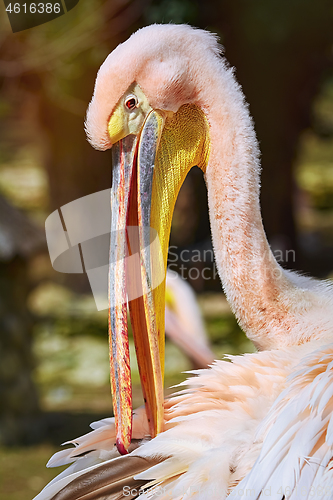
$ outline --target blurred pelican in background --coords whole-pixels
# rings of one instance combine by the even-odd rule
[[[174,271],[168,270],[166,276],[166,296],[165,319],[165,332],[169,339],[176,344],[191,361],[194,368],[202,368],[206,367],[214,361],[214,354],[210,347],[207,333],[205,328],[200,309],[197,302],[195,294],[191,286]]]

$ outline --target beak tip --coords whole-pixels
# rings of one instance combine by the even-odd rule
[[[121,455],[125,455],[129,453],[128,452],[124,444],[119,437],[118,439],[117,437],[116,442],[116,446],[118,451]]]

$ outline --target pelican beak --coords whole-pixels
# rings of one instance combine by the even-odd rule
[[[132,398],[127,321],[127,300],[129,308],[142,388],[152,438],[161,431],[163,423],[163,406],[164,318],[155,314],[154,305],[153,289],[164,281],[165,275],[162,255],[157,233],[150,227],[153,178],[156,153],[164,122],[163,116],[159,112],[149,111],[139,135],[128,135],[113,146],[113,178],[111,192],[111,204],[112,208],[109,279],[109,335],[112,393],[117,432],[116,445],[121,454],[126,454],[131,441],[132,411]]]
[[[117,109],[110,121],[118,141],[113,147],[113,177],[111,193],[111,203],[112,209],[109,284],[109,321],[110,371],[117,436],[116,445],[121,454],[127,453],[131,441],[132,417],[132,400],[127,321],[127,301],[129,309],[144,400],[152,438],[163,430],[164,325],[165,319],[165,278],[169,238],[174,204],[180,188],[190,168],[196,164],[205,168],[208,156],[208,123],[198,107],[185,105],[176,113],[167,113],[150,109],[146,112],[143,123],[136,134],[120,132],[124,128],[119,119],[123,114],[122,108]]]

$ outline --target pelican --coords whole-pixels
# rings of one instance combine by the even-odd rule
[[[199,306],[196,300],[195,294],[192,288],[186,280],[182,279],[180,275],[176,272],[168,269],[166,275],[166,296],[165,319],[165,332],[168,338],[182,350],[192,363],[192,366],[196,368],[204,368],[211,364],[214,360],[214,354],[210,348],[209,341]]]
[[[86,130],[91,144],[102,151],[112,147],[114,151],[112,197],[113,210],[111,247],[110,294],[111,375],[115,418],[94,423],[92,432],[73,441],[74,447],[57,453],[48,465],[70,464],[68,468],[50,483],[35,499],[42,500],[95,500],[123,498],[176,499],[272,498],[281,499],[333,498],[333,373],[333,293],[330,285],[282,269],[272,255],[262,224],[259,201],[259,151],[252,121],[242,91],[225,59],[214,35],[185,25],[155,25],[139,30],[110,54],[99,70],[93,97],[87,112]],[[207,184],[212,236],[218,270],[229,303],[240,324],[259,352],[217,361],[208,369],[197,370],[186,382],[187,387],[163,402],[164,279],[155,287],[151,279],[165,269],[172,212],[178,191],[189,169],[196,164],[203,170]],[[128,271],[124,263],[125,235],[119,230],[127,224],[140,226],[137,242],[142,252],[138,264],[142,296],[129,304],[145,402],[145,406],[132,414],[128,365],[126,302],[124,298],[128,289]],[[161,255],[156,258],[145,230],[148,225],[156,233]]]

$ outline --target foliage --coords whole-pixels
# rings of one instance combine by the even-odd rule
[[[154,0],[145,11],[145,20],[147,24],[158,23],[167,23],[171,22],[177,24],[183,23],[196,24],[199,12],[197,2],[190,0]]]
[[[317,99],[315,100],[313,109],[314,117],[314,126],[313,130],[307,130],[302,139],[301,147],[298,166],[296,170],[296,179],[300,187],[309,195],[311,203],[314,209],[321,210],[333,210],[333,77],[325,82]]]

